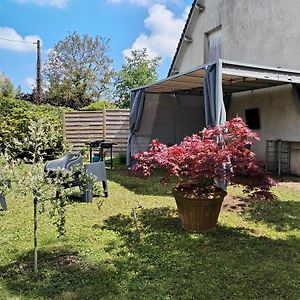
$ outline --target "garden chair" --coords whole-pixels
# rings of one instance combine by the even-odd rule
[[[7,209],[7,205],[6,200],[4,195],[0,195],[0,205],[5,212]]]
[[[102,184],[104,192],[104,197],[108,197],[108,192],[107,179],[105,165],[105,161],[97,161],[99,162],[95,162],[84,165],[85,170],[89,173],[93,175],[98,182],[102,182]],[[89,186],[83,187],[86,191],[84,195],[85,197],[84,201],[88,202],[92,202],[92,194],[93,186],[91,185],[87,185]]]
[[[7,204],[6,199],[4,194],[0,194],[0,207],[1,209],[1,206],[3,211],[7,211]],[[0,185],[5,185],[9,188],[11,188],[11,180],[7,180],[3,181],[4,180],[0,181]]]
[[[45,169],[49,177],[54,176],[59,169],[71,170],[74,166],[78,165],[82,166],[83,162],[82,155],[78,152],[69,152],[62,157],[51,161],[46,164]],[[101,181],[103,186],[104,192],[104,197],[108,196],[106,171],[104,162],[101,161],[83,165],[87,172],[95,176],[96,181]],[[92,191],[94,186],[90,185],[84,186],[78,179],[75,174],[74,180],[69,184],[64,185],[65,188],[73,187],[75,186],[79,186],[80,190],[83,191],[83,200],[90,203],[92,200],[93,195]]]
[[[75,152],[71,151],[66,154],[62,157],[48,162],[45,167],[45,171],[51,176],[51,175],[56,173],[59,169],[63,169],[70,170],[76,165],[83,165],[83,161],[82,156],[79,152]]]

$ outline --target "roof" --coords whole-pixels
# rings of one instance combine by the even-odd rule
[[[222,84],[224,93],[234,93],[258,89],[266,88],[293,83],[300,84],[300,71],[270,67],[247,64],[223,60],[220,60],[216,63],[219,63],[222,71]],[[206,67],[213,64],[207,64],[192,69],[166,78],[164,79],[145,86],[133,89],[134,90],[141,88],[145,88],[145,93],[176,93],[180,91],[187,91],[203,89],[204,83],[205,71]]]
[[[189,23],[190,25],[190,20],[191,20],[194,9],[197,3],[197,0],[194,0],[193,2],[187,18],[185,25],[183,30],[179,41],[170,67],[168,73],[167,77],[171,76],[171,73],[176,61],[177,56],[179,52],[180,48],[185,36],[188,28]]]

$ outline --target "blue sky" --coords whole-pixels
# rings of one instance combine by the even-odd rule
[[[117,72],[124,62],[124,56],[134,49],[146,47],[152,56],[162,56],[162,63],[158,69],[160,78],[165,78],[186,19],[192,0],[56,0],[0,0],[0,38],[32,42],[39,38],[42,42],[42,60],[46,59],[47,53],[58,41],[63,39],[70,32],[76,31],[81,34],[87,34],[91,36],[99,35],[110,39],[110,49],[109,56],[114,60],[114,67]],[[0,70],[10,77],[16,86],[20,85],[24,91],[29,91],[35,79],[36,55],[35,45],[31,44],[16,43],[0,40]]]

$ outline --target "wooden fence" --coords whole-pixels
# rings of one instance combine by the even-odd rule
[[[110,109],[99,111],[87,111],[65,112],[63,115],[63,129],[64,139],[72,145],[74,150],[84,147],[86,143],[95,140],[102,140],[100,139],[110,140],[118,145],[113,146],[114,154],[120,153],[126,151],[127,142],[129,134],[129,110],[123,109],[114,110]]]

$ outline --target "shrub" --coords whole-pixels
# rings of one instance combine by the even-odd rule
[[[25,141],[29,134],[29,128],[32,123],[42,119],[45,124],[51,125],[55,129],[54,132],[55,135],[54,140],[53,147],[59,150],[63,149],[62,119],[63,107],[54,107],[50,105],[42,105],[38,106],[26,101],[18,100],[10,97],[0,96],[0,109],[1,113],[0,118],[0,152],[7,150],[16,155],[28,149]],[[20,142],[17,146],[14,141],[17,139]]]
[[[100,100],[95,102],[94,102],[89,105],[82,108],[80,109],[82,110],[89,111],[93,111],[107,109],[117,109],[117,106],[113,103],[107,100]]]
[[[203,130],[198,134],[195,134],[190,137],[185,137],[181,144],[168,147],[157,140],[152,141],[149,152],[142,152],[135,155],[134,158],[138,162],[135,167],[135,171],[142,171],[145,176],[149,176],[155,168],[161,168],[167,171],[168,176],[175,176],[178,180],[177,190],[179,189],[184,193],[189,195],[200,193],[205,190],[213,190],[216,182],[227,182],[233,185],[244,185],[244,192],[262,198],[272,198],[273,196],[270,189],[275,183],[260,162],[256,160],[255,155],[248,147],[259,137],[247,127],[240,117],[238,117],[217,127]]]
[[[124,153],[119,153],[116,158],[116,163],[119,165],[126,165],[126,153],[122,152]]]

